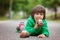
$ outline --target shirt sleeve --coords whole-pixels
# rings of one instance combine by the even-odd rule
[[[24,29],[24,30],[28,31],[30,35],[34,33],[35,30],[33,26],[32,27],[32,22],[29,20],[28,20]]]
[[[47,37],[49,37],[49,33],[47,23],[45,19],[44,24],[42,28],[41,27],[42,33],[43,34]]]

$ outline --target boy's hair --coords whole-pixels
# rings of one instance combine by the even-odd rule
[[[31,14],[34,19],[34,14],[37,13],[44,13],[44,15],[43,19],[45,19],[45,8],[43,6],[39,5],[38,5],[34,7],[32,11],[32,14]]]

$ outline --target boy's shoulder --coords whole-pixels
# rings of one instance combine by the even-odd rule
[[[47,23],[47,20],[45,18],[43,21],[42,19],[43,23]]]
[[[45,19],[41,21],[46,21],[46,19]]]
[[[29,20],[33,20],[33,17],[31,16],[27,19]]]
[[[28,21],[34,23],[35,22],[33,17],[31,15],[28,19]]]

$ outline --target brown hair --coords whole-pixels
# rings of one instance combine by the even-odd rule
[[[45,8],[43,6],[39,5],[38,5],[34,7],[32,11],[32,14],[31,14],[34,19],[34,14],[37,13],[44,13],[44,15],[43,19],[45,19]]]

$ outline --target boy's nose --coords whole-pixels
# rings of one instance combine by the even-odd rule
[[[42,15],[38,15],[39,19],[41,16]]]
[[[42,15],[39,14],[38,16],[40,17]]]

